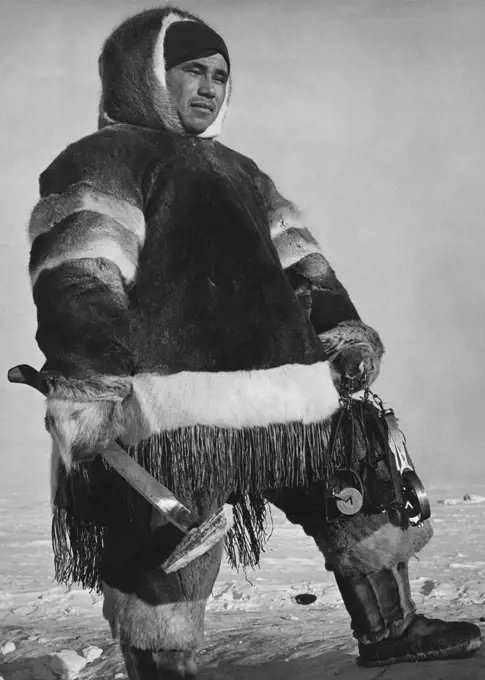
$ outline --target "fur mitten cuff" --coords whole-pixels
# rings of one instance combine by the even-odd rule
[[[342,378],[353,379],[356,392],[366,385],[371,385],[379,375],[381,360],[384,353],[384,347],[377,332],[372,328],[361,322],[352,320],[340,323],[330,330],[319,335],[321,341],[332,367],[332,372],[335,384],[339,389]]]

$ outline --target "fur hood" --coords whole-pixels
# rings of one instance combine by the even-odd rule
[[[102,83],[102,92],[99,117],[99,129],[119,122],[154,129],[162,129],[181,135],[186,134],[180,122],[170,95],[166,86],[166,73],[164,47],[166,31],[171,24],[181,21],[203,21],[191,13],[168,6],[164,8],[144,11],[123,22],[110,36],[105,43],[99,59],[99,71]],[[199,137],[214,138],[220,134],[230,97],[231,83],[229,78],[225,100],[217,118]]]

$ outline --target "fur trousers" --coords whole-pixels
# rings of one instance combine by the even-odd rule
[[[157,567],[171,552],[181,538],[181,532],[158,516],[153,521],[153,540],[149,545],[139,546],[135,537],[124,532],[122,536],[108,536],[105,549],[104,574],[104,615],[110,625],[114,637],[119,639],[124,652],[131,647],[141,650],[183,655],[193,664],[193,656],[203,640],[206,603],[219,572],[223,551],[222,543],[174,574],[167,575]],[[431,525],[426,521],[423,526],[403,529],[397,519],[386,513],[369,516],[359,514],[348,520],[330,523],[326,521],[321,499],[323,494],[316,484],[312,494],[290,488],[266,493],[268,500],[281,509],[292,523],[299,524],[308,535],[312,536],[325,559],[325,568],[335,573],[337,578],[372,574],[406,562],[426,545],[432,536]],[[215,503],[207,497],[199,497],[196,502],[201,522],[222,503]]]
[[[318,548],[324,556],[326,569],[342,577],[351,577],[370,574],[395,567],[399,562],[406,562],[426,545],[434,534],[429,519],[419,527],[413,526],[404,528],[398,515],[386,512],[370,515],[356,514],[352,518],[337,522],[327,522],[325,518],[325,510],[323,498],[323,483],[316,483],[311,493],[296,489],[285,489],[267,492],[266,498],[283,511],[290,522],[300,525],[307,534],[313,538]]]
[[[184,535],[155,509],[152,514],[150,541],[139,542],[137,535],[123,530],[118,536],[112,532],[106,535],[102,567],[103,577],[103,614],[110,625],[113,637],[119,639],[122,646],[133,646],[141,650],[176,650],[182,652],[190,652],[197,649],[203,640],[206,603],[218,574],[223,556],[223,541],[185,567],[172,574],[166,574],[159,566],[173,551]],[[200,492],[196,497],[182,499],[190,505],[199,522],[203,522],[223,504],[223,500],[211,498]]]

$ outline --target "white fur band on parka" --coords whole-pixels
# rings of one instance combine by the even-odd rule
[[[133,376],[133,393],[125,401],[124,408],[127,443],[134,445],[142,439],[165,430],[202,425],[226,428],[264,427],[274,424],[297,422],[308,424],[328,419],[339,407],[339,397],[333,382],[328,361],[309,365],[289,364],[265,370],[222,372],[182,372],[167,376],[144,374]]]
[[[264,370],[224,372],[180,372],[172,375],[138,374],[131,379],[132,391],[120,405],[117,433],[126,446],[134,446],[142,440],[169,430],[197,426],[234,429],[264,427],[281,424],[299,423],[308,425],[328,420],[339,408],[339,396],[333,382],[329,362],[320,362],[310,365],[290,364]],[[76,425],[89,429],[104,415],[108,402],[76,401],[74,396],[66,400],[56,396],[47,400],[47,411],[55,411],[57,422],[72,422],[71,413],[74,408],[77,412]],[[61,438],[51,431],[54,441],[51,462],[51,492],[54,500],[57,484],[57,473],[60,459],[69,471],[73,463],[72,454],[78,437],[85,441],[90,433],[66,428]]]

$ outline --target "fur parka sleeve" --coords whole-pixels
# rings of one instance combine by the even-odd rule
[[[260,173],[259,184],[268,208],[271,237],[283,268],[300,302],[308,312],[312,323],[336,369],[337,376],[346,375],[354,378],[356,374],[364,373],[369,384],[377,378],[384,348],[377,332],[362,322],[359,315],[346,290],[323,254],[321,247],[306,225],[301,214],[296,207],[279,193],[271,179],[265,173]]]
[[[139,249],[144,235],[144,222],[141,188],[128,163],[118,157],[122,152],[112,136],[105,135],[86,139],[69,146],[40,176],[40,199],[33,210],[29,226],[31,248],[29,268],[38,321],[37,342],[46,359],[43,374],[55,377],[47,402],[46,424],[67,464],[93,450],[100,444],[100,437],[108,440],[119,435],[117,413],[129,387],[134,362],[130,350],[127,287],[134,281]]]

